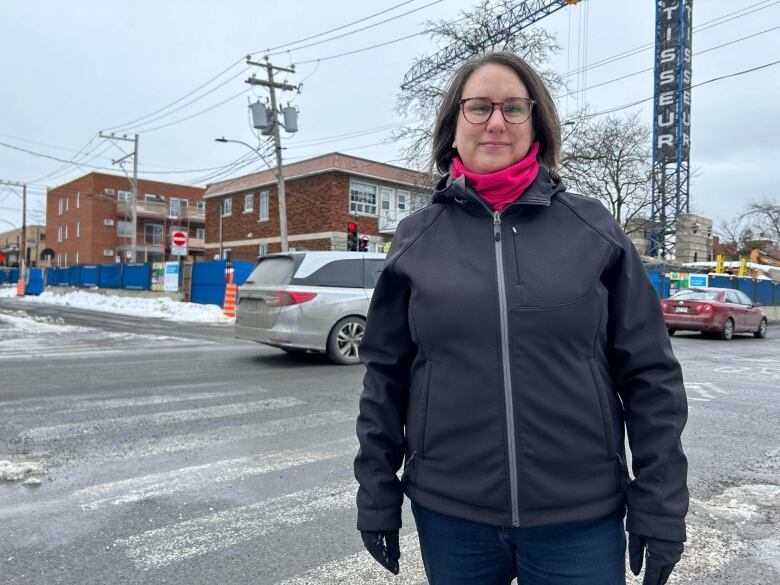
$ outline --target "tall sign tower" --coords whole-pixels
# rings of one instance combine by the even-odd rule
[[[650,255],[674,259],[678,214],[690,212],[689,189],[690,178],[689,163],[691,121],[690,116],[691,97],[692,33],[692,0],[656,0],[655,79],[653,143],[652,210],[652,233],[650,245]]]

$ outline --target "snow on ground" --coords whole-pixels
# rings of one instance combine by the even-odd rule
[[[0,286],[0,298],[4,298],[15,297],[17,294],[17,290],[15,285],[13,286]]]
[[[161,318],[175,321],[190,322],[231,323],[232,319],[224,317],[221,308],[215,305],[203,305],[194,303],[178,302],[167,297],[147,298],[135,297],[113,296],[79,290],[62,294],[46,291],[38,296],[25,296],[23,301],[68,306],[76,308],[143,317]],[[15,289],[2,288],[0,292],[0,298],[5,297],[15,296]]]
[[[46,470],[40,462],[25,461],[13,462],[9,460],[0,460],[0,481],[20,481],[32,475],[38,475],[45,474]]]
[[[29,315],[23,311],[4,312],[0,310],[0,329],[11,329],[17,332],[32,333],[53,333],[58,335],[63,333],[86,332],[91,330],[87,328],[78,326],[65,325],[64,320],[60,317],[42,316]]]

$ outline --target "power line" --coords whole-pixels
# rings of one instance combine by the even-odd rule
[[[301,50],[326,43],[370,29],[422,10],[431,6],[442,2],[444,0],[433,0],[433,1],[420,7],[414,9],[367,26],[332,37],[323,40],[282,51],[268,54],[269,57],[288,53],[292,51],[296,51]]]
[[[175,125],[201,115],[210,111],[251,91],[251,88],[247,88],[209,107],[182,118],[173,121],[165,124],[150,128],[142,128],[139,130],[145,134]]]
[[[235,66],[244,62],[244,57],[234,62],[228,67],[195,89],[189,92],[183,96],[165,106],[146,115],[125,123],[106,128],[106,131],[114,130],[134,124],[149,117],[153,116],[163,111],[187,98],[220,77]]]
[[[298,44],[330,33],[335,32],[378,16],[394,10],[400,7],[413,2],[417,0],[407,0],[384,10],[368,16],[326,31],[277,46],[268,48],[263,51],[257,51],[251,54],[261,53],[265,53]]]

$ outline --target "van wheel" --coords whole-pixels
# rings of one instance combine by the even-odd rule
[[[757,338],[765,338],[767,334],[768,324],[766,319],[762,319],[762,320],[757,331],[754,332],[754,336]]]
[[[358,349],[363,337],[365,330],[365,319],[355,316],[351,316],[341,320],[334,326],[329,335],[327,346],[327,352],[330,359],[337,364],[346,365],[360,364]]]
[[[734,332],[734,321],[730,318],[728,318],[725,323],[719,335],[720,339],[725,340],[731,340],[733,336]]]

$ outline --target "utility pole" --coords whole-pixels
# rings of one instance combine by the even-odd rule
[[[139,135],[136,133],[133,138],[129,138],[125,135],[117,136],[112,133],[107,135],[101,131],[98,135],[102,138],[112,140],[120,140],[128,142],[133,142],[134,147],[133,151],[118,159],[112,160],[112,164],[117,164],[122,162],[131,156],[133,157],[133,174],[132,179],[130,179],[132,190],[131,249],[131,262],[136,263],[137,235],[137,210],[138,188],[138,180],[137,175],[138,167],[137,163],[138,159]]]
[[[265,63],[252,62],[248,56],[247,64],[264,67],[268,75],[268,81],[257,79],[254,75],[245,81],[249,84],[268,87],[270,91],[270,100],[272,124],[272,135],[274,140],[277,168],[277,177],[280,223],[280,229],[281,251],[285,253],[288,249],[288,241],[286,207],[285,187],[283,173],[282,157],[277,106],[275,90],[279,89],[287,91],[300,91],[298,86],[275,82],[273,77],[274,71],[280,71],[295,73],[294,67],[288,68],[273,66],[266,56]]]
[[[21,244],[18,251],[19,255],[20,279],[23,283],[26,278],[27,241],[26,232],[26,207],[27,199],[26,184],[18,182],[0,180],[0,185],[22,187],[22,217],[21,240]]]

